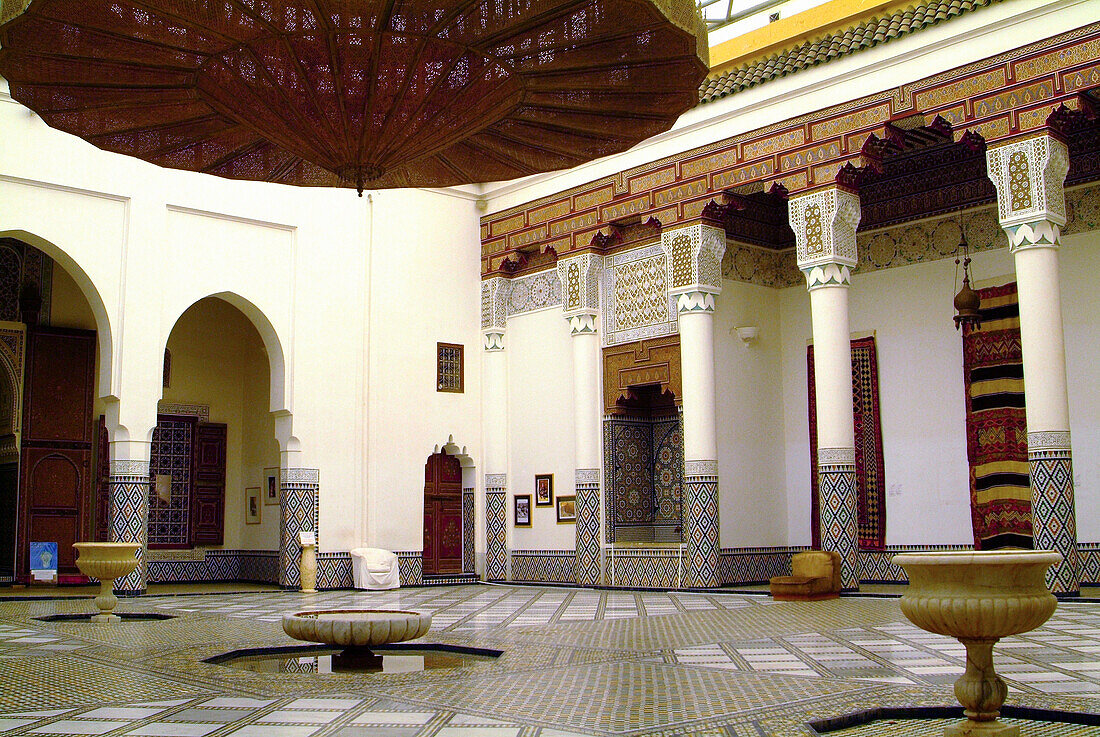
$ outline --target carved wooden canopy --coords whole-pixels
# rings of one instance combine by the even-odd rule
[[[637,388],[655,386],[659,387],[662,393],[670,392],[678,405],[682,397],[682,385],[679,335],[672,335],[604,348],[604,398],[606,414],[618,414],[631,406]]]
[[[0,0],[0,74],[9,81],[12,97],[38,113],[49,125],[79,136],[101,148],[142,158],[155,164],[227,177],[305,185],[371,187],[439,186],[499,180],[568,167],[623,150],[670,127],[680,114],[694,106],[709,64],[706,33],[695,0],[271,0],[262,3],[239,0]]]

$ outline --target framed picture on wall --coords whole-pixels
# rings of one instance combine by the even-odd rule
[[[575,496],[559,496],[556,501],[557,524],[575,524],[576,521]]]
[[[514,498],[514,522],[516,527],[529,527],[532,525],[531,518],[531,495],[516,495]]]
[[[553,506],[553,474],[535,475],[535,505],[539,507]]]
[[[246,524],[260,524],[262,507],[260,488],[255,487],[245,489],[245,520]]]
[[[263,496],[265,505],[275,505],[279,504],[281,500],[280,482],[279,475],[281,470],[277,467],[264,469],[264,475]]]

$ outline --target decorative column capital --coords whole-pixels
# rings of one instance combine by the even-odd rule
[[[575,314],[567,317],[570,328],[571,335],[575,336],[582,335],[595,335],[598,331],[598,322],[596,312],[585,312]]]
[[[603,260],[600,255],[593,253],[583,253],[572,256],[560,258],[557,263],[558,276],[562,286],[562,304],[564,314],[567,320],[580,313],[595,313],[599,307],[599,280],[603,267]]]
[[[677,297],[677,310],[679,314],[704,313],[715,313],[715,298],[714,293],[705,291],[680,292]]]
[[[502,336],[506,328],[507,312],[507,304],[511,290],[511,283],[509,279],[502,277],[493,277],[488,279],[484,279],[481,284],[481,329],[486,332],[490,331],[499,332]]]
[[[808,268],[803,271],[806,279],[808,292],[820,288],[834,286],[849,287],[851,283],[851,271],[848,265],[834,263],[828,263]]]
[[[503,329],[491,329],[483,331],[483,349],[487,352],[500,351],[504,351],[504,335],[505,333]]]
[[[834,186],[792,198],[788,204],[789,221],[796,238],[796,256],[798,268],[806,274],[809,289],[824,286],[847,286],[850,282],[850,269],[857,265],[856,229],[861,215],[859,196],[853,192]]]
[[[686,227],[662,231],[661,244],[666,256],[666,270],[669,295],[676,295],[695,292],[710,294],[713,305],[713,295],[721,293],[722,287],[722,258],[726,249],[726,238],[724,229],[701,223],[697,223]]]
[[[1066,211],[1063,185],[1069,166],[1069,157],[1067,144],[1045,132],[991,146],[987,151],[987,174],[997,189],[999,222],[1008,234],[1013,252],[1022,248],[1045,247],[1057,247],[1060,227],[1066,224]]]

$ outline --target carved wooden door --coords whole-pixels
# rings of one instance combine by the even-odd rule
[[[78,330],[39,328],[28,333],[24,396],[24,425],[20,469],[20,532],[17,545],[19,577],[25,580],[29,575],[29,541],[58,542],[58,574],[60,582],[84,580],[76,567],[73,543],[93,536],[92,463],[94,374],[96,343],[95,332]]]
[[[461,468],[457,459],[442,453],[430,456],[425,466],[424,546],[423,575],[437,575],[460,574],[462,570],[462,539]]]
[[[199,423],[196,429],[194,446],[193,479],[190,509],[192,546],[222,545],[224,537],[224,523],[227,435],[226,425],[218,423]]]

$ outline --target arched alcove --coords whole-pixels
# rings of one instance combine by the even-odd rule
[[[150,471],[155,479],[150,494],[149,517],[150,581],[172,580],[174,568],[156,563],[185,556],[174,550],[200,548],[207,550],[206,579],[257,578],[256,568],[250,566],[256,556],[277,557],[281,531],[281,487],[275,410],[284,411],[283,351],[269,320],[247,300],[228,292],[198,299],[178,316],[160,353],[172,356],[163,366],[163,386],[150,457]],[[270,578],[276,567],[271,567],[261,578]]]

